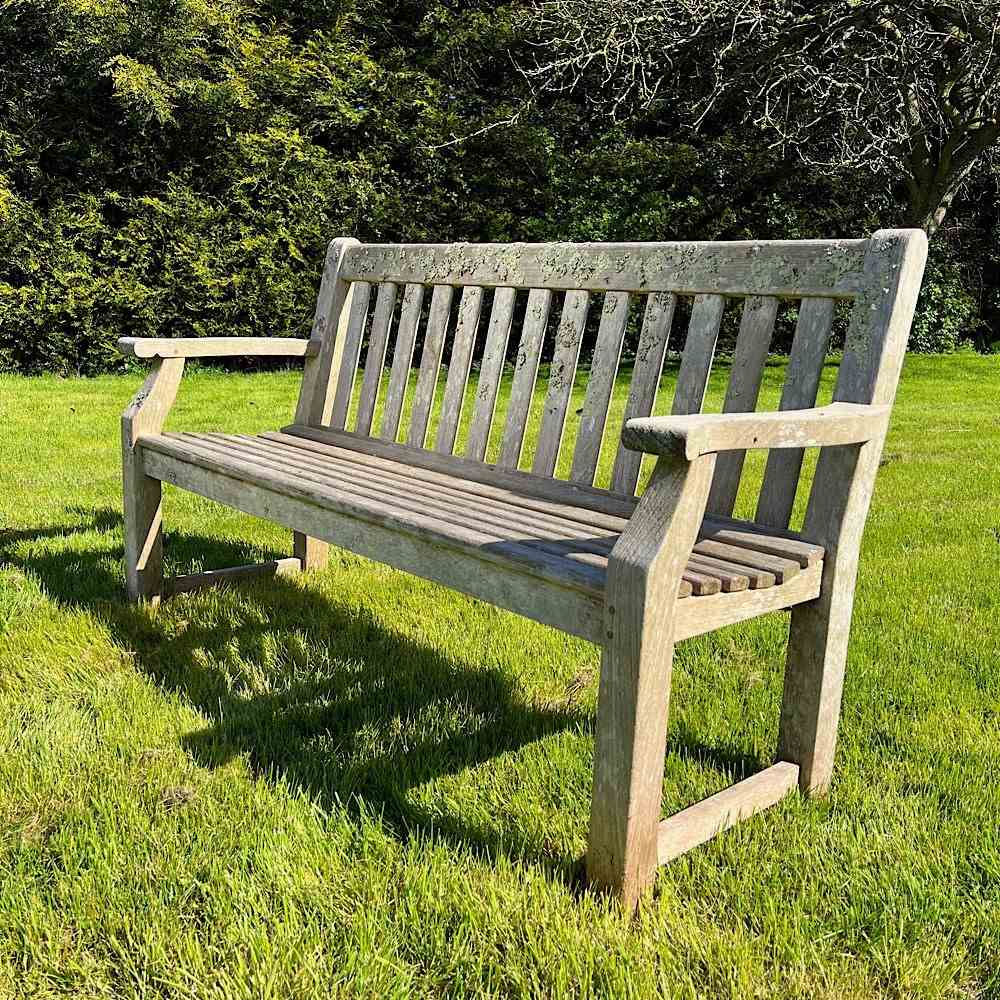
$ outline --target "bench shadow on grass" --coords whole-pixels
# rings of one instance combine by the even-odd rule
[[[95,531],[121,533],[121,515],[115,510],[74,507],[66,513],[81,519],[78,525],[10,531],[0,533],[0,563],[33,572],[56,600],[90,611],[108,627],[117,643],[134,656],[137,667],[164,689],[178,694],[210,721],[210,727],[185,737],[185,747],[199,765],[217,767],[240,755],[257,775],[299,788],[325,809],[341,804],[353,815],[379,813],[384,824],[402,841],[415,833],[441,838],[484,857],[502,854],[541,866],[563,881],[579,885],[580,858],[553,856],[537,833],[484,827],[459,816],[427,811],[408,799],[407,790],[439,777],[451,775],[566,729],[593,730],[592,714],[575,707],[571,699],[552,705],[531,704],[520,695],[515,677],[497,666],[471,666],[389,630],[363,609],[336,603],[281,576],[214,591],[223,599],[204,602],[190,617],[155,613],[126,604],[121,576],[121,545],[89,549],[70,546],[50,553],[14,554],[18,544]],[[167,532],[166,543],[173,566],[225,567],[284,556],[246,544],[178,532]],[[723,770],[737,780],[767,765],[734,749],[704,746],[690,730],[671,728],[672,749],[682,757]]]

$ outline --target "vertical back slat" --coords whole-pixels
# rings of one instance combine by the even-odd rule
[[[359,362],[364,329],[367,318],[370,299],[371,284],[366,282],[355,282],[353,288],[350,310],[331,415],[329,424],[336,429],[344,429],[356,374]]]
[[[381,437],[394,442],[397,438],[405,395],[411,369],[417,329],[420,317],[424,294],[424,285],[411,283],[405,288],[396,339],[394,355],[382,418]]]
[[[372,323],[364,374],[359,400],[356,432],[366,435],[370,432],[378,391],[382,376],[392,317],[395,306],[398,287],[394,282],[380,283]]]
[[[651,415],[655,402],[677,299],[673,293],[656,292],[648,294],[631,383],[623,421]],[[642,453],[626,448],[619,442],[612,475],[612,490],[631,494],[635,492],[643,458]]]
[[[589,485],[593,483],[599,458],[613,386],[616,378],[624,334],[628,318],[629,294],[625,292],[608,292],[605,297],[601,320],[583,407],[583,411],[571,468],[571,480]]]
[[[435,450],[446,455],[453,452],[459,424],[466,385],[468,380],[482,302],[482,287],[466,286],[462,295],[437,434]]]
[[[330,422],[336,385],[338,380],[349,313],[349,303],[353,296],[354,284],[341,276],[348,250],[360,244],[355,238],[339,238],[331,241],[327,249],[322,280],[317,298],[310,338],[319,353],[305,361],[303,377],[295,412],[295,422],[316,427],[327,426]]]
[[[585,291],[568,291],[565,295],[555,345],[539,437],[536,448],[532,471],[536,474],[550,476],[554,473],[562,441],[567,410],[572,393],[583,334],[589,309],[589,293]]]
[[[695,296],[685,347],[682,357],[672,409],[674,415],[699,413],[702,407],[712,364],[725,304],[725,297],[714,294],[703,294]]]
[[[421,364],[416,387],[408,441],[410,445],[422,448],[425,444],[428,423],[436,389],[445,339],[449,320],[453,289],[451,285],[434,285],[421,359]]]
[[[465,456],[481,461],[485,458],[495,407],[499,383],[502,374],[514,309],[516,289],[507,287],[497,287],[495,291],[485,346],[479,374],[475,404]]]
[[[815,405],[824,362],[831,334],[835,305],[834,299],[810,298],[802,301],[780,403],[780,410],[803,409]],[[795,500],[804,452],[800,449],[773,449],[769,454],[755,518],[758,523],[784,528],[788,525]]]
[[[753,412],[756,407],[779,302],[778,298],[754,296],[745,300],[743,310],[723,412]],[[745,458],[744,450],[722,452],[718,455],[707,507],[708,512],[729,516],[733,513]]]
[[[529,292],[511,392],[498,462],[499,467],[516,469],[520,459],[529,411],[536,383],[542,343],[547,325],[552,296],[552,290],[535,288]]]

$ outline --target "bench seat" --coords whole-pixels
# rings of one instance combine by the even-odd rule
[[[417,562],[410,568],[448,585],[599,642],[608,556],[636,506],[637,498],[339,431],[294,426],[257,436],[210,433],[167,433],[140,441],[152,471],[163,480],[372,557],[400,565],[405,533]],[[824,550],[792,533],[725,518],[706,518],[680,581],[677,639],[816,597],[819,591]],[[508,573],[506,599],[500,601],[485,572],[477,572],[476,560]],[[449,552],[436,573],[428,574],[427,548]],[[519,598],[515,585],[521,576],[530,580],[527,603]],[[377,529],[395,532],[390,559]],[[549,584],[549,600],[538,600],[538,587]]]

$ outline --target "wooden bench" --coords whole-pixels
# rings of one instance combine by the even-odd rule
[[[831,778],[859,548],[926,256],[926,239],[920,231],[884,231],[857,241],[544,245],[363,245],[349,238],[331,242],[310,339],[122,340],[123,351],[153,361],[153,372],[122,417],[127,583],[130,599],[148,599],[246,575],[323,566],[330,542],[598,643],[602,654],[587,872],[632,907],[658,866],[798,788],[823,793]],[[673,643],[771,611],[792,608],[777,763],[663,822],[660,810]],[[186,358],[249,354],[303,357],[306,371],[291,425],[259,436],[162,432]],[[164,581],[161,562],[161,485],[163,481],[293,529],[294,558]],[[779,412],[754,413],[776,312],[782,300],[794,300],[799,311]],[[597,337],[567,480],[554,479],[589,306],[603,297]],[[724,413],[700,415],[723,313],[727,307],[742,310]],[[683,297],[693,298],[671,415],[651,417],[675,308]],[[604,433],[630,308],[638,301],[643,314],[623,427]],[[558,311],[553,356],[530,472],[520,469],[543,341]],[[746,448],[770,449],[753,522],[732,520]],[[852,303],[832,404],[815,406],[835,312],[841,301]],[[521,319],[510,399],[497,432],[498,459],[486,462],[499,385],[514,319]],[[821,448],[802,530],[788,530],[805,448]],[[482,358],[463,456],[453,454],[473,356]],[[603,443],[616,448],[610,490],[593,486]],[[403,443],[398,442],[420,325],[424,340]],[[635,497],[643,452],[659,456],[641,498]],[[432,443],[427,440],[444,356],[448,372]],[[376,406],[392,339],[391,367],[382,405]]]

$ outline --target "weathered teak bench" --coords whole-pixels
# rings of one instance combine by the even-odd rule
[[[321,566],[331,542],[593,641],[603,646],[587,868],[591,882],[612,888],[631,907],[660,864],[799,788],[822,793],[830,782],[860,543],[925,259],[927,242],[920,231],[885,231],[858,241],[556,245],[366,245],[340,238],[330,244],[311,339],[124,340],[122,350],[154,361],[154,370],[122,419],[128,594],[142,600],[241,575]],[[767,612],[792,608],[777,764],[666,820],[660,814],[673,645],[680,640]],[[259,436],[161,432],[187,357],[246,354],[303,356],[306,369],[293,424]],[[295,557],[260,566],[162,580],[160,482],[166,482],[287,526],[295,532]],[[615,426],[612,490],[593,487],[632,295],[646,300],[623,430]],[[784,299],[799,300],[798,320],[779,412],[754,413],[776,310]],[[568,481],[554,479],[589,303],[603,292],[603,308]],[[734,363],[722,414],[700,414],[724,308],[731,299],[743,299]],[[694,297],[671,415],[651,417],[673,313],[684,296]],[[552,365],[530,472],[519,470],[543,341],[557,297],[561,304]],[[514,313],[522,317],[515,370],[495,466],[484,461]],[[814,406],[837,303],[853,302],[832,405]],[[731,520],[747,448],[771,449],[753,523]],[[492,300],[468,437],[461,458],[453,454],[485,294]],[[822,448],[801,533],[787,530],[806,447]],[[405,443],[397,443],[423,302],[431,294]],[[452,341],[433,449],[425,447],[447,340]],[[643,452],[660,456],[644,494],[634,498]],[[373,423],[392,331],[396,339],[379,423]],[[355,422],[347,426],[358,365],[367,342]],[[528,290],[525,309],[515,308],[518,289]]]

